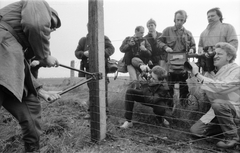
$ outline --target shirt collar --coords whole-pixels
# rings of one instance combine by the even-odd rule
[[[176,26],[173,27],[173,28],[175,31],[178,30]],[[179,29],[182,30],[184,31],[185,28],[183,26]]]

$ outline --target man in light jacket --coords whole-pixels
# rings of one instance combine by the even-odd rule
[[[219,8],[212,8],[207,12],[207,16],[209,24],[208,25],[206,29],[201,33],[198,45],[198,53],[201,54],[204,52],[203,49],[204,47],[213,46],[217,43],[220,42],[227,42],[229,43],[237,49],[238,49],[238,40],[237,35],[235,29],[232,25],[226,23],[222,23],[223,19],[223,17],[222,13]]]
[[[240,114],[240,87],[239,89],[240,81],[240,66],[233,62],[236,58],[236,50],[233,46],[228,43],[220,42],[215,45],[216,49],[215,48],[216,54],[214,57],[214,65],[216,68],[215,70],[210,72],[206,72],[204,76],[198,72],[198,68],[195,63],[191,63],[192,68],[191,73],[192,77],[187,80],[189,87],[190,93],[194,93],[196,94],[202,91],[206,93],[207,97],[210,101],[211,107],[208,112],[204,115],[192,126],[190,130],[195,136],[202,137],[206,136],[222,134],[224,135],[224,139],[219,141],[217,144],[218,147],[225,148],[229,148],[233,147],[238,143],[239,139],[237,124],[239,124]],[[200,84],[200,90],[196,90],[192,85],[192,84],[197,82]]]

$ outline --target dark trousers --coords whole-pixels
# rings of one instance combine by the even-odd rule
[[[32,67],[31,66],[30,70],[33,76],[37,79],[38,77],[38,73],[41,66],[40,66],[36,65],[38,66]]]
[[[125,119],[126,117],[127,121],[131,121],[132,119],[134,104],[134,102],[138,102],[142,104],[153,108],[153,113],[157,115],[157,118],[161,124],[163,122],[163,118],[161,117],[165,114],[165,110],[166,104],[163,102],[159,101],[158,103],[154,104],[148,103],[148,102],[144,100],[144,93],[140,90],[131,88],[127,90],[125,98]]]
[[[25,143],[34,144],[39,143],[40,139],[41,129],[40,125],[41,117],[41,106],[40,102],[37,98],[37,97],[32,94],[24,98],[23,98],[22,102],[19,102],[5,87],[1,86],[0,87],[0,107],[2,106],[17,119],[22,129],[23,136],[23,140]]]
[[[207,136],[222,133],[222,131],[225,137],[237,140],[239,140],[238,132],[237,130],[237,126],[235,122],[236,116],[236,111],[232,104],[231,104],[228,102],[224,101],[220,102],[220,101],[212,104],[212,107],[216,116],[210,123],[206,124],[199,120],[191,127],[190,131],[195,134],[203,136]]]
[[[188,91],[188,87],[186,81],[188,77],[188,73],[187,72],[185,73],[170,73],[170,75],[168,79],[169,84],[172,94],[173,94],[174,85],[175,83],[179,83],[180,87],[179,85],[180,93],[180,98],[184,98],[183,99],[187,98],[187,96],[189,92]]]

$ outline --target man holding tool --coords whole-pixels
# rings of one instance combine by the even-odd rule
[[[41,129],[40,125],[41,119],[41,104],[38,98],[38,96],[43,98],[53,100],[60,98],[59,94],[51,94],[43,90],[31,73],[28,62],[34,57],[39,60],[42,60],[47,67],[58,66],[58,61],[55,57],[51,56],[49,45],[50,34],[61,26],[61,22],[56,11],[50,7],[46,1],[40,0],[37,1],[33,0],[25,0],[12,3],[0,9],[0,84],[0,107],[2,106],[14,116],[18,121],[22,129],[23,136],[23,140],[25,148],[24,152],[40,152],[40,139]]]

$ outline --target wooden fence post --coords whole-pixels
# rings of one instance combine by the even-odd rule
[[[72,68],[75,68],[75,61],[73,59],[70,64]],[[70,76],[71,78],[74,77],[74,70],[70,70]]]
[[[90,100],[91,130],[91,141],[96,142],[100,141],[106,137],[106,99],[105,95],[106,91],[105,78],[105,61],[104,38],[104,32],[103,5],[103,0],[89,0],[89,11],[88,9],[89,17],[89,23],[88,21],[89,26],[88,30],[89,30],[90,45],[89,54],[89,71],[93,73],[101,73],[103,77],[102,79],[98,80],[98,79],[91,82],[90,83]]]

